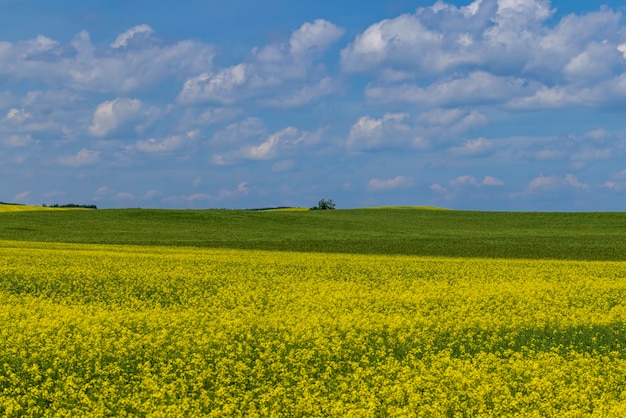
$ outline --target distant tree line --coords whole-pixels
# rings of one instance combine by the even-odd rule
[[[293,207],[287,206],[276,206],[278,207],[273,207],[255,208],[245,209],[243,210],[252,211],[264,211],[268,210],[287,209],[293,209]]]
[[[5,205],[11,205],[20,206],[24,206],[24,204],[18,203],[12,203],[0,201],[0,204]]]
[[[70,204],[58,205],[60,204],[48,205],[44,204],[41,206],[45,207],[54,208],[76,208],[93,209],[97,209],[97,205],[90,205],[74,204]]]

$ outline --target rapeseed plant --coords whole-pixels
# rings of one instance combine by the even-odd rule
[[[626,412],[626,263],[438,258],[101,245],[81,245],[0,241],[0,416],[106,416],[111,415],[204,416],[623,416]]]

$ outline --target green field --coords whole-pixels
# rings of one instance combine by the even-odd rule
[[[499,213],[407,208],[379,208],[327,211],[256,211],[86,210],[16,211],[0,213],[0,416],[267,417],[468,417],[515,416],[626,417],[626,213]]]
[[[154,245],[289,251],[374,254],[397,254],[435,256],[549,259],[592,260],[626,260],[626,213],[519,213],[425,210],[409,208],[365,209],[322,211],[143,210],[137,209],[81,211],[53,211],[0,213],[0,239],[48,242]]]

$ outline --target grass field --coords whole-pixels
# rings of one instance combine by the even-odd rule
[[[421,255],[428,256],[592,260],[626,260],[626,213],[502,213],[408,209],[399,209],[314,211],[238,211],[218,210],[196,211],[144,210],[139,209],[80,211],[53,211],[4,213],[0,219],[0,239],[45,242],[155,245],[312,252]]]
[[[392,209],[291,212],[114,210],[0,213],[0,416],[422,416],[426,417],[519,416],[625,417],[626,411],[626,261],[624,255],[624,214],[483,213],[396,208]]]

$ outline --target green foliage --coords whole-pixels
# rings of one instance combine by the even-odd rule
[[[316,207],[310,208],[313,210],[333,210],[337,207],[332,199],[321,199]]]

